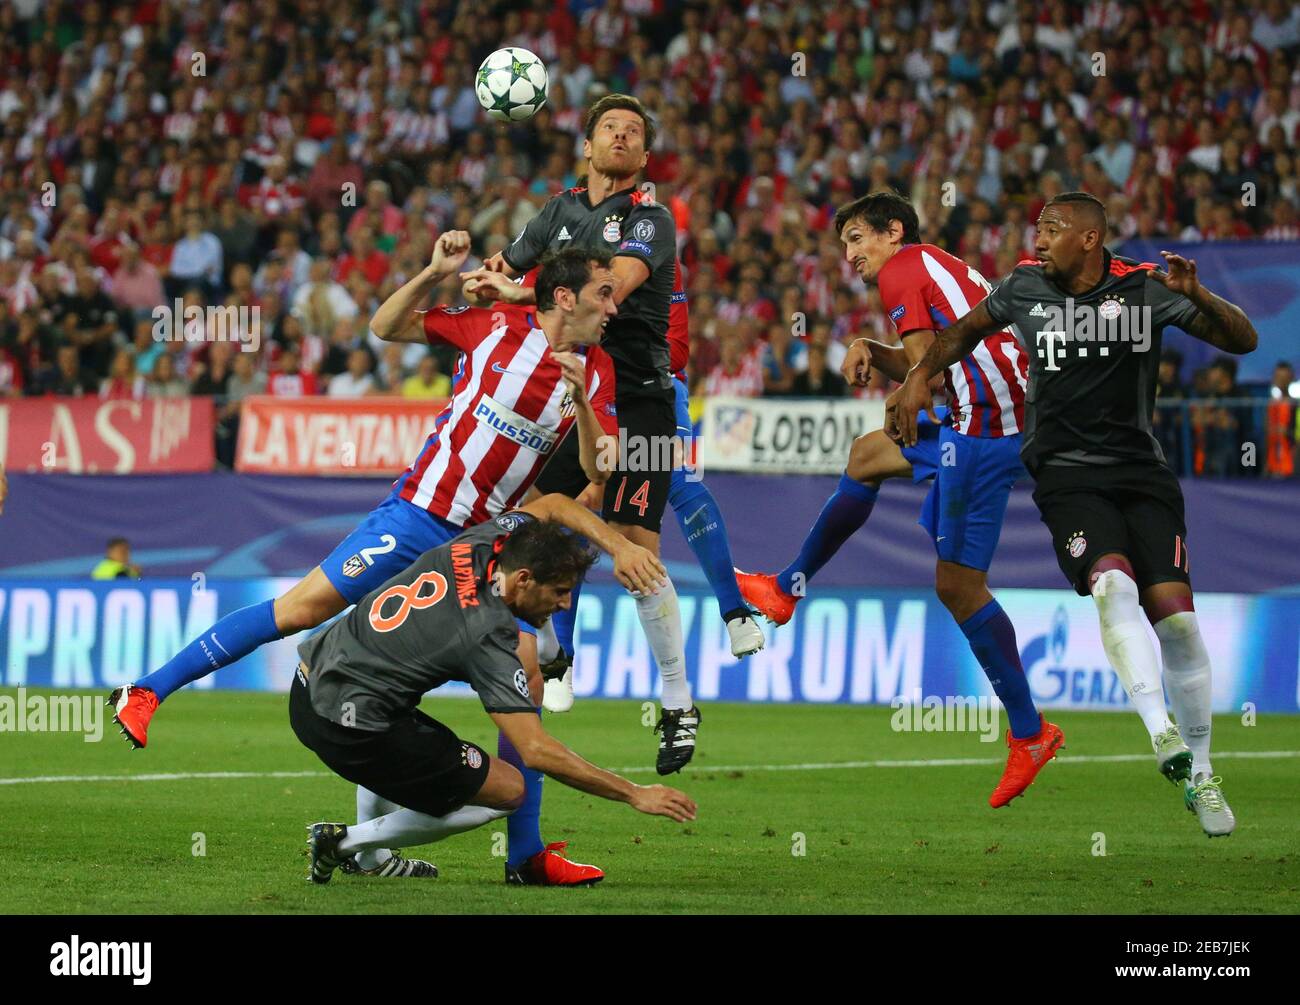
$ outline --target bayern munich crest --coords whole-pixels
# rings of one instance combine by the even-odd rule
[[[479,768],[482,763],[482,756],[480,752],[477,748],[468,745],[464,745],[464,759],[467,766],[473,769]]]
[[[1068,551],[1071,556],[1076,559],[1082,556],[1086,550],[1087,546],[1086,538],[1079,532],[1069,538],[1068,547]]]
[[[605,241],[611,243],[615,243],[619,241],[621,237],[621,217],[612,217],[606,219],[602,232],[602,236]]]

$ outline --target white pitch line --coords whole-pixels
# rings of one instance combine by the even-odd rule
[[[796,771],[851,770],[870,768],[948,767],[997,765],[1004,763],[1004,758],[953,758],[941,759],[880,760],[782,764],[720,765],[694,765],[695,772]],[[45,783],[129,782],[334,777],[332,772],[315,771],[275,772],[193,772],[128,775],[89,775],[0,778],[0,785]],[[1120,755],[1086,755],[1057,758],[1061,764],[1147,762],[1153,755],[1145,754],[1124,754]],[[1268,751],[1216,752],[1213,759],[1287,759],[1300,757],[1300,751]],[[637,765],[613,769],[620,773],[640,773],[655,770],[649,766]]]

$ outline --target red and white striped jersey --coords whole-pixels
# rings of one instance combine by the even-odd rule
[[[946,328],[984,299],[991,287],[978,271],[934,245],[904,245],[880,270],[877,279],[883,305],[900,335],[919,330],[940,330]],[[984,339],[970,355],[948,368],[945,377],[955,431],[971,436],[996,437],[1018,434],[1024,429],[1024,402],[1027,383],[1027,358],[1015,337],[1008,328]]]
[[[446,342],[462,351],[453,378],[453,394],[416,461],[393,484],[400,497],[454,524],[467,527],[488,520],[520,503],[523,496],[575,422],[576,411],[546,338],[529,308],[497,304],[489,308],[435,308],[424,314],[424,330],[429,342]],[[605,432],[617,436],[614,371],[610,358],[597,346],[586,348],[587,395]]]

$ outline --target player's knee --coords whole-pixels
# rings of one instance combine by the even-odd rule
[[[491,806],[511,814],[523,805],[526,794],[525,782],[521,773],[513,766],[497,759],[493,764],[499,769],[498,777],[494,779],[493,794]]]
[[[940,561],[936,569],[935,588],[938,599],[959,623],[978,611],[990,598],[984,578],[973,570],[957,569]]]
[[[858,437],[852,444],[846,470],[847,477],[864,484],[878,485],[882,474],[880,470],[881,445],[872,433]]]
[[[1100,570],[1094,570],[1090,576],[1090,590],[1104,624],[1108,618],[1126,618],[1130,616],[1140,616],[1138,609],[1139,590],[1129,570],[1113,567]]]

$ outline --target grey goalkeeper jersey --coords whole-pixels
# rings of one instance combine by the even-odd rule
[[[1012,325],[1027,353],[1029,364],[1021,458],[1032,475],[1043,464],[1099,465],[1165,459],[1151,426],[1163,329],[1170,324],[1185,330],[1199,311],[1191,301],[1152,278],[1153,263],[1140,263],[1104,252],[1103,277],[1095,287],[1079,295],[1069,295],[1047,277],[1041,264],[1020,265],[982,301],[998,325]]]
[[[450,681],[468,681],[489,713],[535,712],[517,653],[518,629],[516,619],[490,585],[490,567],[498,543],[533,517],[514,510],[472,528],[446,544],[427,551],[406,569],[361,599],[352,610],[324,631],[299,644],[299,656],[309,669],[308,684],[313,710],[328,720],[361,730],[381,731],[416,707],[425,693]]]

